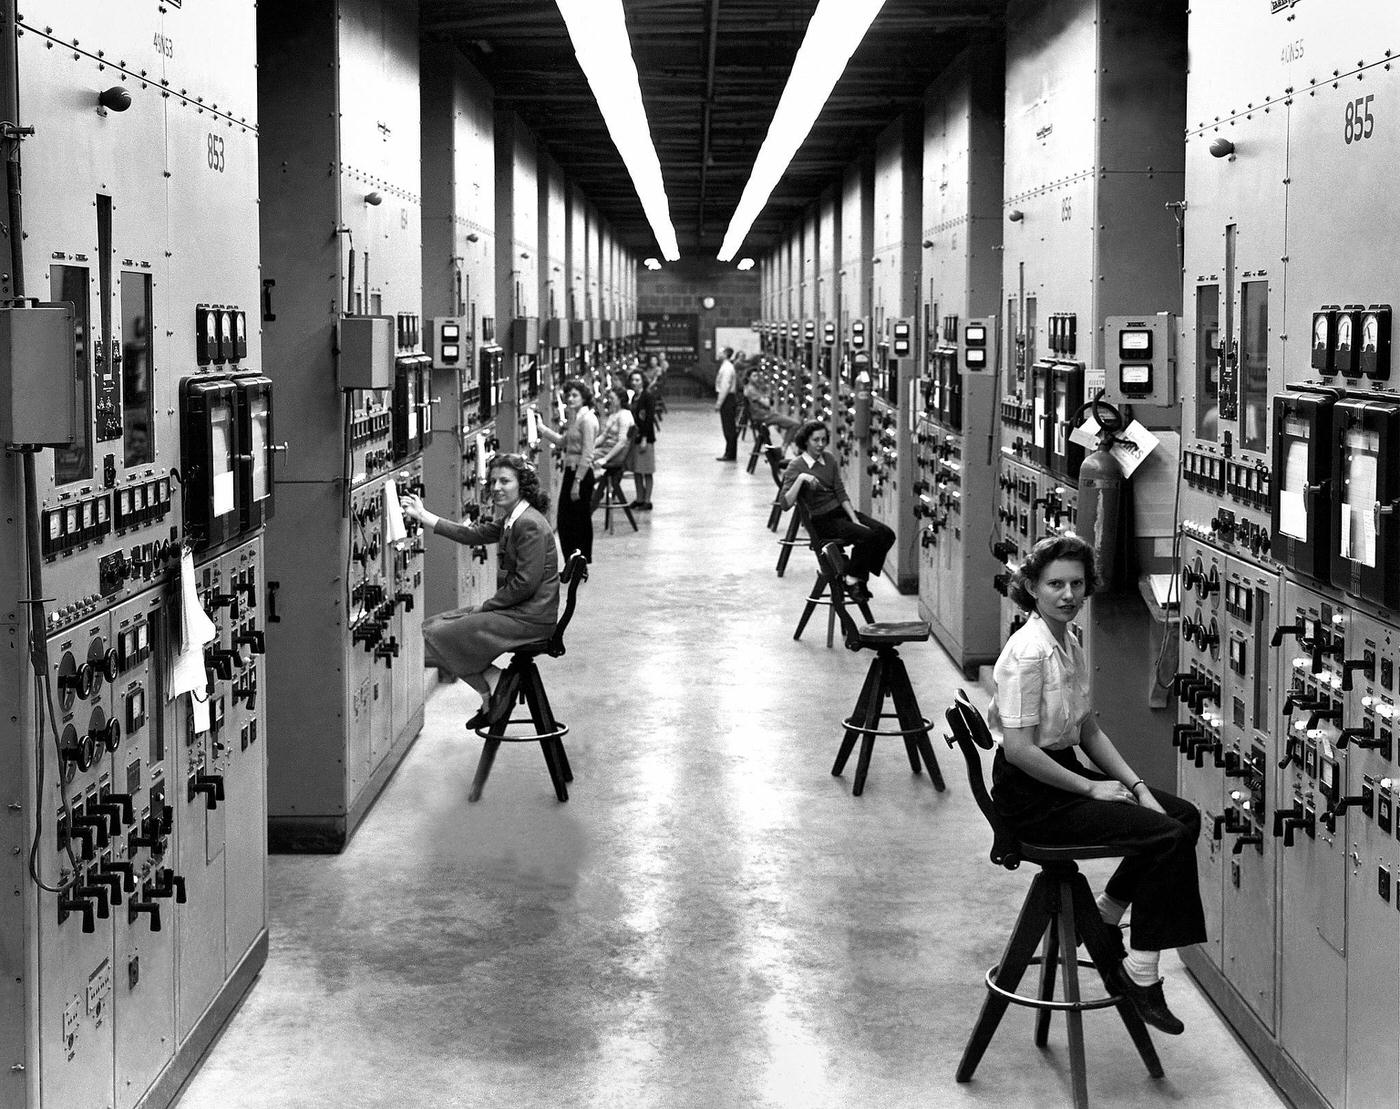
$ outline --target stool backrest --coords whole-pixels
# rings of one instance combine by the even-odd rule
[[[546,653],[551,657],[559,657],[565,653],[563,635],[575,611],[579,586],[588,578],[588,562],[580,551],[575,551],[570,555],[560,576],[561,583],[567,583],[566,601],[564,610],[548,642]]]
[[[862,648],[857,624],[846,608],[844,580],[847,562],[844,552],[839,542],[829,542],[818,551],[818,560],[827,579],[830,602],[841,625],[845,644],[851,651],[858,651]]]
[[[957,746],[963,755],[973,796],[992,830],[993,842],[990,854],[991,861],[1010,870],[1018,868],[1021,862],[1019,841],[996,810],[985,784],[981,751],[994,749],[994,741],[982,713],[972,704],[965,690],[958,689],[954,703],[945,711],[945,717],[952,731],[952,735],[944,737],[950,746]]]

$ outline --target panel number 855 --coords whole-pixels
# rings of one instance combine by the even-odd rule
[[[1374,129],[1374,118],[1369,107],[1374,99],[1373,94],[1347,101],[1345,113],[1344,140],[1348,145],[1372,137]]]

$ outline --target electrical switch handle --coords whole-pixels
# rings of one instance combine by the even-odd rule
[[[98,867],[99,873],[120,876],[124,890],[129,893],[135,889],[135,871],[134,864],[128,860],[105,860]]]
[[[151,932],[160,932],[162,928],[160,907],[157,901],[141,901],[133,900],[128,903],[128,910],[129,920],[134,922],[138,914],[146,914],[149,919],[149,928]]]
[[[214,810],[218,808],[218,801],[222,799],[222,779],[207,775],[197,775],[188,783],[188,800],[193,802],[198,795],[202,794],[206,796],[207,809]]]
[[[1343,661],[1343,672],[1341,688],[1344,691],[1351,691],[1353,687],[1352,674],[1355,670],[1361,670],[1367,678],[1374,679],[1375,663],[1374,656],[1369,656],[1361,659],[1347,660]]]
[[[79,896],[92,901],[96,907],[96,915],[98,919],[108,919],[110,915],[110,910],[107,898],[108,890],[105,885],[81,885],[74,888],[73,892]]]
[[[122,805],[109,799],[105,799],[97,804],[89,804],[87,811],[104,814],[108,829],[109,835],[116,835],[120,833],[122,825],[122,821],[125,811]]]
[[[1379,746],[1381,741],[1368,742],[1373,738],[1373,729],[1370,721],[1366,719],[1361,726],[1344,729],[1339,733],[1334,742],[1337,748],[1342,749],[1353,743],[1361,749]]]
[[[255,654],[266,654],[265,633],[260,629],[247,629],[234,637],[234,643],[240,646],[246,646]]]
[[[154,897],[169,897],[173,896],[176,903],[183,904],[187,902],[186,881],[184,877],[176,874],[171,868],[162,868],[156,872],[155,879],[151,892]]]
[[[81,931],[88,934],[95,932],[95,926],[93,910],[90,902],[86,899],[74,899],[65,897],[60,900],[59,907],[63,911],[80,915],[82,919]]]
[[[1205,755],[1217,751],[1221,748],[1221,741],[1214,738],[1208,738],[1203,742],[1195,745],[1191,753],[1196,768],[1203,768]]]
[[[1270,641],[1271,647],[1277,647],[1282,645],[1284,638],[1288,635],[1293,635],[1302,640],[1306,631],[1306,624],[1301,621],[1295,624],[1281,625],[1275,628]]]
[[[112,906],[118,906],[122,904],[122,888],[123,880],[119,874],[107,873],[99,868],[99,873],[91,874],[89,880],[93,883],[102,885],[107,888],[107,898]]]
[[[92,828],[96,836],[96,842],[99,847],[106,847],[109,841],[108,822],[107,817],[85,814],[73,817],[72,825],[74,829],[86,827]]]
[[[1278,764],[1279,769],[1286,769],[1291,762],[1297,762],[1300,768],[1303,764],[1302,755],[1302,742],[1300,738],[1290,735],[1286,741],[1285,756]]]
[[[1263,838],[1261,834],[1255,833],[1250,833],[1238,837],[1232,847],[1231,852],[1234,856],[1241,854],[1245,846],[1253,845],[1262,853]]]

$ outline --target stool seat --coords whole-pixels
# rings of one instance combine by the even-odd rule
[[[856,630],[862,647],[876,648],[910,642],[923,642],[929,640],[931,633],[929,625],[922,621],[904,621],[900,622],[876,622],[858,625]]]
[[[1025,861],[1044,866],[1058,863],[1122,857],[1124,853],[1122,846],[1100,845],[1067,846],[1063,845],[1048,846],[1019,841],[1019,856]]]

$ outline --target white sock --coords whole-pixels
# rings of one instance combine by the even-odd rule
[[[1127,903],[1120,902],[1105,893],[1100,893],[1096,898],[1096,905],[1103,921],[1112,926],[1118,926],[1121,922],[1122,918],[1128,907]]]
[[[1158,971],[1160,951],[1144,951],[1129,947],[1123,962],[1124,969],[1128,976],[1136,985],[1145,987],[1153,985],[1161,979]]]

